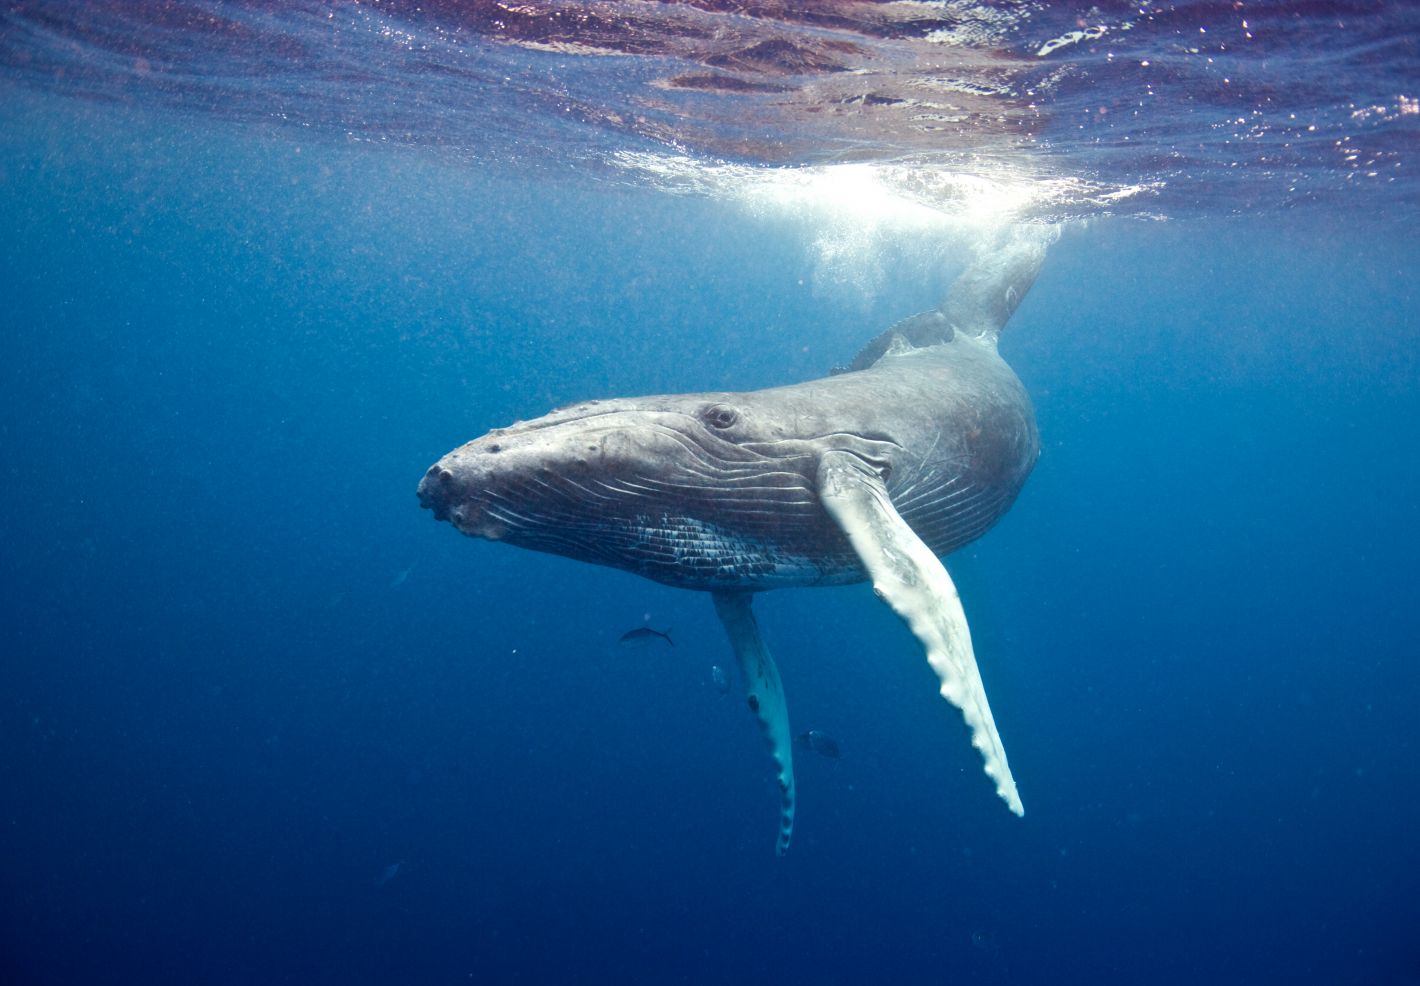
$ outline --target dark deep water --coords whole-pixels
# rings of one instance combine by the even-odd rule
[[[792,854],[774,859],[775,794],[756,725],[709,677],[729,655],[707,599],[604,570],[461,538],[416,508],[414,484],[439,454],[489,428],[581,397],[777,384],[819,375],[893,320],[934,303],[950,272],[924,283],[910,263],[866,292],[824,284],[800,227],[754,219],[715,200],[547,177],[534,182],[433,163],[416,151],[345,147],[25,94],[9,99],[0,133],[3,323],[0,339],[0,583],[5,614],[0,682],[0,980],[14,983],[897,982],[1420,983],[1420,751],[1417,746],[1420,518],[1420,306],[1414,212],[1384,219],[1342,208],[1156,223],[1106,219],[1068,229],[1002,343],[1037,404],[1045,452],[1022,498],[995,531],[951,559],[1028,814],[1018,821],[999,805],[913,641],[865,587],[772,593],[758,605],[799,728],[823,728],[844,747],[842,762],[799,755],[799,817]],[[675,649],[617,647],[622,632],[645,621],[675,628]]]

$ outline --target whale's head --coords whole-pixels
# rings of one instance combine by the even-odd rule
[[[417,490],[422,505],[466,534],[624,569],[673,585],[692,588],[758,587],[853,580],[861,576],[855,557],[819,502],[814,486],[818,460],[824,449],[846,447],[888,471],[895,446],[888,440],[838,432],[809,415],[785,414],[782,399],[766,407],[766,392],[693,394],[588,402],[560,409],[538,419],[495,430],[447,454],[428,470]]]

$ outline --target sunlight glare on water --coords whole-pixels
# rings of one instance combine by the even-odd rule
[[[805,238],[815,262],[815,280],[820,287],[848,291],[866,297],[881,287],[889,260],[923,264],[925,269],[940,269],[943,246],[981,243],[1007,223],[1053,222],[1068,214],[1073,202],[1103,208],[1153,191],[1145,184],[1111,188],[1077,179],[1039,179],[1001,169],[969,173],[904,163],[851,163],[789,168],[773,168],[699,159],[689,156],[622,151],[613,160],[634,179],[666,192],[699,195],[726,202],[766,225],[795,227]]]

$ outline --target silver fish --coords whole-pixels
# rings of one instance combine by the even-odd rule
[[[669,634],[669,629],[665,632],[657,631],[648,627],[639,627],[628,631],[619,638],[619,643],[626,644],[645,645],[658,638],[663,639],[668,645],[675,646]]]

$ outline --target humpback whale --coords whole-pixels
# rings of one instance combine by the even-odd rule
[[[938,308],[901,321],[878,336],[847,366],[822,379],[750,392],[712,392],[587,401],[493,431],[447,454],[429,469],[417,488],[421,505],[465,534],[627,570],[668,585],[709,592],[741,669],[749,707],[763,729],[777,776],[782,806],[776,852],[788,851],[794,822],[793,738],[781,679],[752,612],[753,594],[774,588],[848,584],[866,580],[917,637],[948,701],[960,710],[997,794],[1017,816],[1024,810],[983,686],[961,602],[940,557],[984,534],[1011,506],[1039,455],[1033,408],[1022,384],[997,352],[998,335],[1035,280],[1056,229],[1017,225],[998,234],[974,256]]]

